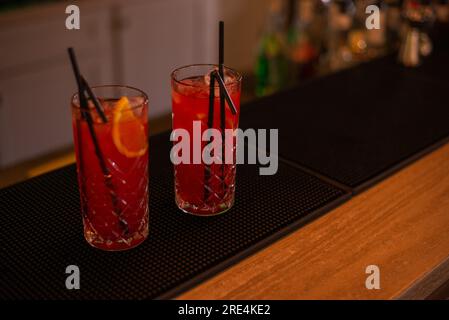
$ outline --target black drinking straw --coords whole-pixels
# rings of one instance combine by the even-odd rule
[[[218,72],[216,71],[211,72],[210,79],[209,107],[208,124],[208,128],[213,128],[215,91],[215,80],[218,81],[220,94],[220,124],[222,139],[222,156],[221,154],[222,161],[221,172],[223,195],[224,197],[226,185],[224,175],[225,153],[225,101],[227,101],[233,115],[237,114],[237,110],[226,88],[224,78],[224,21],[219,21],[219,57]],[[204,173],[205,180],[204,187],[204,199],[207,200],[209,193],[209,184],[211,169],[209,165],[206,165]]]
[[[223,21],[219,21],[219,65],[218,63],[219,71],[219,75],[223,80],[224,78],[224,23]],[[220,90],[220,124],[222,132],[223,137],[224,136],[225,122],[225,102],[223,93],[221,87]],[[223,148],[223,152],[224,150],[224,143],[222,144]],[[222,153],[222,157],[224,157],[224,153]]]
[[[215,71],[212,73],[215,73],[215,77],[220,87],[220,92],[226,100],[230,109],[232,114],[235,115],[237,114],[237,110],[234,104],[226,87],[223,79],[220,75],[220,74]]]
[[[221,171],[223,194],[224,197],[225,191],[224,171],[225,155],[225,100],[223,92],[222,87],[220,87],[220,124],[222,139],[222,152],[221,156],[222,160]],[[224,22],[219,20],[219,78],[224,79]]]
[[[94,93],[93,92],[91,88],[88,84],[86,80],[82,75],[81,77],[82,85],[87,92],[95,107],[97,112],[104,123],[107,123],[107,118],[105,115],[103,108],[100,103],[98,99]]]
[[[94,144],[95,152],[97,156],[102,170],[104,175],[107,176],[109,175],[109,171],[107,167],[100,149],[98,142],[93,126],[93,121],[88,109],[88,105],[87,100],[84,94],[84,90],[85,88],[82,76],[81,76],[76,58],[73,48],[69,48],[68,51],[71,62],[76,79],[78,86],[78,93],[81,111],[88,124],[89,130]]]
[[[213,71],[210,76],[209,98],[209,104],[208,123],[208,127],[211,128],[213,127],[214,114],[214,110],[215,90],[215,74]]]
[[[79,76],[79,71],[77,62],[74,53],[73,48],[69,48],[68,51],[71,62],[72,67],[75,75],[78,89],[78,95],[80,102],[80,107],[84,105],[84,101],[82,104],[81,99],[82,86],[78,74]],[[83,206],[83,214],[86,218],[87,211],[88,213],[87,201],[81,201]],[[82,160],[79,163],[79,169],[82,173],[84,171],[83,164]],[[84,184],[80,184],[81,190],[81,191],[84,195],[86,193]],[[80,143],[81,139],[81,133],[78,129],[77,132],[77,139]],[[85,118],[84,111],[85,110],[81,110],[81,116],[83,120]],[[80,159],[82,159],[81,147],[78,151]]]
[[[214,111],[215,89],[215,74],[213,71],[210,76],[209,95],[209,100],[208,121],[208,128],[213,128],[214,115]],[[211,169],[210,165],[205,165],[204,172],[204,201],[206,202],[209,195],[209,182],[211,174]]]
[[[69,47],[68,51],[72,66],[78,86],[78,93],[82,117],[87,121],[89,131],[91,136],[95,151],[97,157],[103,174],[105,178],[105,184],[109,190],[113,207],[116,214],[119,220],[119,224],[123,230],[124,234],[128,234],[128,224],[121,216],[121,212],[118,208],[118,200],[113,187],[110,173],[103,156],[95,132],[91,115],[88,109],[88,104],[84,92],[85,88],[88,92],[94,102],[93,96],[97,100],[90,87],[88,87],[87,83],[83,78],[80,73],[76,57],[73,48]],[[99,115],[101,116],[105,116],[101,107],[96,111],[100,110]]]

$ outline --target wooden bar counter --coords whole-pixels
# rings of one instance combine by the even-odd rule
[[[422,299],[428,297],[449,279],[449,145],[445,145],[350,200],[341,206],[286,237],[178,297],[180,299],[399,299]],[[380,270],[380,289],[367,290],[364,283],[369,275],[364,272],[367,265],[377,265]]]

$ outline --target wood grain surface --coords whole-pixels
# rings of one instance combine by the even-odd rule
[[[429,274],[449,257],[449,145],[445,145],[437,150],[402,170],[322,217],[178,297],[180,299],[384,299],[399,298],[403,292],[419,283],[420,279],[428,278]],[[364,286],[367,275],[364,268],[373,264],[380,268],[380,290],[369,290]]]

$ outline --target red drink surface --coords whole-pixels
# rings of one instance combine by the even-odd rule
[[[232,144],[233,164],[218,164],[214,163],[208,166],[203,163],[197,164],[181,164],[175,165],[175,180],[176,200],[180,208],[190,213],[201,215],[212,215],[222,212],[232,206],[234,200],[235,184],[235,137],[231,137],[225,144]],[[185,79],[180,82],[172,81],[172,100],[173,130],[181,128],[187,130],[190,136],[190,150],[191,160],[193,160],[193,140],[194,136],[193,127],[193,121],[201,121],[201,136],[208,127],[209,101],[209,85],[202,76]],[[238,112],[234,116],[226,102],[225,108],[225,129],[237,129],[240,110],[240,81],[230,81],[226,86]],[[221,130],[219,89],[218,84],[215,90],[213,128]],[[210,167],[210,174],[207,178],[206,170]],[[209,142],[202,142],[203,147]]]
[[[95,149],[87,121],[82,119],[79,107],[73,107],[73,125],[79,186],[85,236],[87,241],[92,245],[99,248],[109,250],[124,250],[135,246],[143,241],[148,233],[148,147],[143,155],[135,157],[129,157],[119,152],[113,138],[113,108],[116,100],[101,101],[108,119],[108,123],[102,123],[95,111],[89,111],[93,118],[95,134],[106,166],[109,172],[109,176],[105,176]],[[143,126],[146,139],[147,137],[147,104],[133,108],[135,119]]]

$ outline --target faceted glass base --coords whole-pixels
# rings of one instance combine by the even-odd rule
[[[230,194],[227,198],[217,204],[211,205],[206,204],[208,203],[202,203],[201,206],[192,204],[180,198],[177,192],[176,194],[175,199],[176,205],[177,203],[178,208],[187,213],[198,216],[213,216],[221,214],[229,210],[233,206],[234,202],[234,193]]]
[[[128,237],[118,237],[113,241],[109,239],[104,239],[93,230],[84,224],[84,235],[87,242],[92,246],[99,249],[107,251],[121,251],[130,249],[135,247],[142,243],[148,236],[149,231],[148,228],[148,221],[141,226],[139,230]]]

